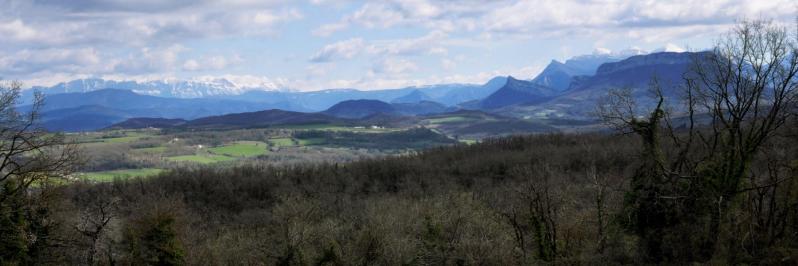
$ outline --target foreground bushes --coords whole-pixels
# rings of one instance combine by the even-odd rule
[[[623,199],[629,185],[627,179],[638,167],[638,142],[632,137],[593,135],[542,135],[488,140],[477,145],[437,148],[408,156],[374,159],[344,164],[318,164],[275,167],[255,164],[229,168],[179,169],[147,180],[133,180],[102,184],[77,184],[61,188],[55,201],[53,218],[60,221],[51,234],[63,244],[54,246],[38,260],[58,264],[160,264],[341,265],[406,265],[429,264],[476,265],[565,264],[637,264],[641,262],[639,240],[630,232],[624,231]],[[737,201],[733,221],[726,222],[721,238],[727,244],[712,258],[718,263],[757,262],[785,263],[797,259],[795,234],[798,230],[795,210],[784,209],[783,216],[773,221],[786,225],[766,243],[749,235],[744,223],[756,218],[757,191],[751,191]],[[778,208],[787,208],[797,203],[795,178],[779,187]],[[795,160],[791,150],[778,160]],[[750,244],[758,249],[738,249],[739,244]]]

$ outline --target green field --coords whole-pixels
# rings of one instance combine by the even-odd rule
[[[106,182],[111,181],[115,178],[121,178],[123,179],[135,177],[146,177],[156,175],[164,171],[163,169],[149,168],[144,168],[140,169],[128,169],[107,171],[95,172],[88,172],[79,174],[79,178],[86,180],[100,182]]]
[[[103,142],[110,143],[127,143],[135,141],[143,137],[141,136],[127,136],[123,137],[107,138],[103,139]]]
[[[223,155],[235,157],[250,157],[255,156],[262,155],[267,153],[267,146],[264,142],[243,141],[239,141],[232,144],[208,149],[209,152],[218,155]]]
[[[320,145],[325,143],[325,139],[323,138],[310,138],[306,139],[298,139],[298,141],[299,145],[303,146],[314,145]]]
[[[282,129],[305,130],[344,130],[349,129],[348,127],[338,126],[339,125],[321,124],[309,124],[305,125],[282,125],[275,128],[279,128]]]
[[[313,124],[309,125],[291,125],[276,127],[281,129],[302,130],[307,130],[330,131],[345,131],[356,132],[375,133],[390,132],[395,131],[398,129],[390,128],[373,128],[362,126],[364,127],[356,127],[348,126],[317,124]]]
[[[167,147],[161,146],[157,147],[146,148],[132,149],[137,152],[148,153],[162,153],[166,151],[167,149]]]
[[[293,161],[295,157],[310,153],[317,154],[321,151],[327,157],[331,149],[339,149],[348,155],[351,151],[347,145],[370,142],[368,138],[363,138],[362,133],[386,133],[404,130],[400,128],[382,128],[367,126],[317,124],[285,126],[295,130],[288,130],[281,128],[235,130],[222,132],[214,131],[186,132],[181,131],[167,132],[156,130],[121,130],[90,132],[69,135],[72,139],[80,143],[81,148],[87,151],[86,157],[99,160],[91,160],[85,169],[113,169],[130,165],[138,165],[152,169],[169,169],[181,167],[185,164],[203,164],[226,163],[238,160],[270,160],[288,154]],[[113,175],[145,175],[149,172],[136,173],[128,171],[86,173],[87,179],[111,179]],[[325,131],[333,133],[297,135],[296,133],[304,130]],[[107,160],[114,160],[115,166],[105,166]],[[348,138],[356,138],[355,142],[346,142]],[[408,143],[414,143],[413,139],[407,139]],[[344,136],[341,141],[338,135]]]
[[[236,159],[228,156],[218,155],[182,155],[184,156],[179,156],[167,157],[166,160],[174,162],[190,162],[206,164],[219,162],[230,161]]]
[[[471,120],[473,119],[461,116],[454,116],[450,117],[446,117],[429,119],[425,120],[431,124],[442,124],[449,123],[466,122]]]
[[[289,138],[273,138],[268,140],[272,145],[278,147],[291,146],[295,146],[293,139]]]

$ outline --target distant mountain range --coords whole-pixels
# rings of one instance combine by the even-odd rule
[[[358,119],[377,114],[392,114],[396,112],[395,108],[390,104],[377,100],[368,100],[362,99],[360,100],[351,100],[343,101],[331,107],[322,113],[338,117],[356,119]]]
[[[189,119],[229,113],[235,113],[280,108],[285,108],[285,105],[257,103],[229,100],[200,98],[194,99],[165,98],[146,95],[140,95],[128,90],[104,89],[83,93],[67,93],[48,95],[45,99],[45,104],[42,109],[42,121],[44,126],[52,130],[77,131],[100,129],[129,118],[138,117],[153,117]],[[19,106],[20,111],[29,111],[31,106]]]
[[[313,124],[331,124],[337,122],[343,122],[344,120],[323,114],[319,113],[307,113],[287,111],[275,109],[261,111],[230,114],[206,117],[188,121],[180,126],[191,128],[211,128],[215,129],[236,128],[251,128],[266,127],[276,125],[290,125]]]
[[[342,118],[358,119],[380,114],[385,115],[402,116],[427,115],[455,111],[457,108],[449,108],[439,103],[435,102],[422,100],[417,102],[391,103],[392,104],[377,100],[359,99],[361,100],[351,100],[343,101],[322,112],[329,115]]]
[[[112,88],[114,89],[129,90],[138,94],[165,97],[186,98],[198,98],[225,95],[237,95],[249,91],[277,91],[280,89],[277,85],[268,83],[262,83],[255,85],[243,85],[235,83],[223,78],[213,79],[184,81],[180,80],[158,80],[142,82],[130,81],[117,81],[92,78],[88,79],[80,79],[57,84],[51,87],[33,87],[32,89],[40,90],[48,94],[67,93],[79,93]]]
[[[432,98],[420,90],[416,89],[418,90],[414,90],[405,96],[399,97],[391,101],[391,103],[419,103],[425,101],[434,101]]]
[[[492,94],[478,102],[478,109],[489,110],[517,104],[531,104],[543,101],[557,94],[559,91],[549,87],[530,81],[519,80],[512,77],[508,77],[507,82],[498,90]]]
[[[569,88],[572,78],[579,76],[587,76],[594,75],[599,66],[605,63],[616,62],[637,54],[638,52],[630,51],[629,53],[617,54],[599,54],[579,56],[565,61],[565,64],[553,59],[542,72],[536,77],[532,81],[536,84],[552,88],[557,91],[563,91]]]
[[[569,88],[548,99],[532,104],[505,105],[494,112],[517,117],[536,118],[564,118],[585,120],[592,118],[596,105],[596,101],[607,94],[608,90],[614,88],[630,88],[641,112],[649,107],[654,102],[649,87],[653,77],[657,79],[666,97],[677,98],[680,93],[678,85],[682,83],[682,75],[688,71],[692,62],[706,56],[709,52],[689,53],[662,52],[645,55],[634,56],[620,61],[602,64],[597,70],[595,75],[573,77]]]
[[[231,114],[188,120],[153,118],[133,118],[110,126],[111,129],[137,129],[151,127],[163,128],[175,130],[217,130],[230,129],[303,126],[309,128],[340,125],[365,128],[375,126],[402,127],[409,127],[424,126],[454,137],[480,138],[513,134],[551,132],[555,132],[559,129],[540,122],[529,121],[472,110],[459,110],[452,112],[428,115],[410,116],[401,116],[387,115],[380,113],[357,119],[340,118],[321,113],[309,113],[293,112],[273,109],[262,111]]]
[[[271,90],[251,90],[220,80],[201,83],[181,82],[118,82],[96,79],[78,80],[61,84],[48,88],[37,88],[47,95],[42,117],[44,126],[52,130],[80,131],[101,129],[127,120],[129,127],[189,125],[244,126],[246,119],[236,122],[226,122],[222,120],[241,118],[229,114],[245,114],[250,118],[266,118],[270,122],[250,126],[268,126],[277,123],[334,122],[359,120],[378,121],[397,121],[396,117],[426,116],[453,112],[459,109],[478,110],[507,117],[532,120],[569,121],[573,124],[591,123],[596,101],[612,88],[630,87],[643,108],[650,102],[648,86],[653,77],[658,77],[668,97],[678,97],[677,84],[693,60],[701,58],[704,53],[689,53],[661,52],[624,58],[616,54],[599,54],[572,58],[563,63],[554,60],[537,76],[529,80],[512,77],[496,77],[482,85],[466,84],[447,84],[384,90],[365,91],[349,89],[298,92]],[[31,107],[25,105],[19,107],[23,112]],[[151,117],[147,119],[127,119]]]
[[[322,111],[342,101],[358,99],[371,99],[392,102],[398,99],[399,102],[414,101],[409,97],[421,97],[417,102],[422,100],[438,102],[447,106],[452,106],[465,102],[480,99],[494,92],[505,83],[505,77],[497,77],[482,85],[472,84],[446,84],[396,89],[380,90],[331,89],[327,90],[306,92],[281,91],[270,87],[260,88],[243,87],[223,79],[219,79],[208,81],[152,81],[146,82],[124,81],[119,82],[99,79],[81,79],[55,85],[51,87],[34,87],[23,92],[23,101],[29,103],[34,91],[39,91],[47,95],[55,95],[69,93],[84,93],[107,89],[113,89],[130,91],[140,95],[156,96],[163,98],[232,100],[278,107],[285,110],[298,111]]]

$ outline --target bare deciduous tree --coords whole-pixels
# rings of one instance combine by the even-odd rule
[[[44,182],[51,178],[63,178],[69,176],[80,161],[77,145],[68,142],[63,134],[48,132],[39,124],[40,111],[44,103],[44,96],[37,92],[27,112],[20,112],[17,105],[20,104],[21,90],[21,82],[10,82],[0,85],[0,183],[13,182],[13,185],[1,192],[0,202],[4,200],[9,196],[27,189],[35,182]]]
[[[79,162],[77,146],[66,141],[63,134],[48,132],[38,125],[40,110],[45,100],[41,94],[35,94],[32,104],[22,108],[30,109],[26,112],[20,112],[21,84],[17,82],[0,83],[0,255],[0,264],[35,264],[39,256],[46,256],[46,252],[41,250],[51,245],[48,228],[55,225],[48,219],[49,212],[46,208],[47,204],[41,203],[47,199],[45,195],[48,190],[51,178],[63,178],[68,176]]]
[[[633,226],[646,244],[646,252],[651,260],[664,260],[677,256],[681,259],[706,261],[715,253],[723,221],[735,199],[740,193],[774,184],[757,184],[746,180],[759,180],[751,177],[750,165],[764,144],[787,122],[798,99],[798,35],[793,35],[785,28],[768,21],[741,21],[729,34],[722,37],[711,52],[696,53],[693,66],[684,76],[684,97],[680,103],[684,108],[668,110],[668,101],[657,82],[651,83],[658,102],[647,118],[637,117],[634,99],[622,90],[611,92],[599,107],[599,114],[606,123],[627,132],[639,135],[643,142],[643,165],[631,182],[632,189],[627,198],[627,206],[637,218]],[[682,239],[683,251],[674,251],[666,246],[665,239]],[[668,229],[681,235],[677,237],[667,236]],[[693,253],[688,256],[683,255],[684,250]]]

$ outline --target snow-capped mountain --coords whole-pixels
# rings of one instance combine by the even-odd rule
[[[172,79],[145,81],[140,82],[136,81],[119,81],[91,78],[74,80],[57,84],[51,87],[32,87],[47,94],[52,94],[82,92],[89,92],[108,88],[116,89],[129,90],[138,94],[164,97],[183,98],[200,98],[212,96],[239,95],[249,91],[278,91],[283,89],[272,82],[267,81],[253,82],[236,82],[223,78],[200,78],[189,80],[178,80]]]
[[[670,43],[669,43],[664,46],[664,47],[657,49],[656,49],[651,53],[666,52],[671,52],[680,53],[685,52],[688,50],[677,45]]]

